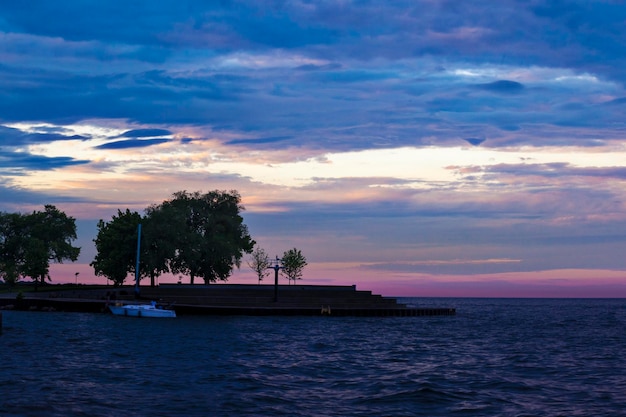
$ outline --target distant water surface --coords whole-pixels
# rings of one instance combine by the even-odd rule
[[[520,299],[449,299],[407,298],[400,301],[419,307],[456,307],[456,317],[228,317],[182,316],[171,320],[116,317],[104,314],[20,312],[3,311],[3,332],[0,336],[0,416],[455,416],[626,416],[626,300]]]

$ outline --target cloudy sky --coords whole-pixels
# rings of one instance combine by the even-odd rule
[[[80,262],[53,267],[52,282],[73,281],[76,270],[85,282],[91,280],[97,219],[109,220],[120,208],[141,211],[179,191],[239,190],[245,207],[244,218],[253,238],[273,256],[297,246],[308,259],[303,284],[352,284],[387,295],[450,296],[626,297],[626,7],[622,1],[417,1],[221,1],[187,0],[165,1],[36,0],[0,2],[0,211],[26,213],[52,203],[78,220]],[[245,263],[230,282],[256,282]]]

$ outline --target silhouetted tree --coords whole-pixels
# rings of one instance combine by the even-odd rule
[[[256,273],[258,280],[259,285],[264,277],[268,276],[271,272],[267,269],[272,265],[270,259],[268,255],[262,247],[256,246],[255,250],[251,254],[251,259],[247,262],[249,267]]]
[[[72,241],[76,239],[76,230],[75,219],[62,212],[52,205],[45,205],[44,211],[36,211],[27,215],[17,213],[9,214],[1,214],[0,219],[0,273],[5,281],[12,284],[18,281],[22,277],[31,277],[36,284],[50,279],[49,272],[50,261],[61,263],[66,260],[76,261],[80,252],[80,248],[72,246]]]
[[[302,279],[302,272],[307,263],[306,259],[299,249],[294,248],[285,252],[281,260],[283,268],[281,271],[282,274],[288,278],[290,284],[292,279],[295,285],[297,279]]]
[[[172,220],[173,213],[154,205],[146,208],[146,214],[142,222],[142,226],[141,265],[142,275],[150,276],[150,286],[155,286],[155,279],[162,274],[170,271],[169,264],[176,254],[176,239],[172,238],[179,232],[176,228],[176,222]]]
[[[80,253],[80,248],[72,246],[71,242],[77,238],[75,219],[62,212],[52,205],[45,205],[44,212],[36,211],[26,217],[26,234],[23,271],[21,275],[30,277],[37,283],[38,279],[43,285],[46,279],[50,280],[49,271],[50,262],[62,263],[66,260],[76,261]]]
[[[94,269],[96,276],[104,276],[113,282],[114,286],[123,285],[128,275],[135,271],[136,257],[137,233],[137,228],[142,219],[139,213],[126,209],[125,213],[118,209],[117,216],[113,216],[111,221],[105,223],[101,218],[98,223],[98,232],[97,236],[94,240],[96,247],[97,253],[94,259],[90,264]]]
[[[218,280],[227,280],[235,266],[240,267],[241,259],[244,253],[251,253],[255,243],[251,238],[240,214],[244,208],[240,203],[240,195],[235,191],[228,192],[215,190],[204,194],[181,191],[174,194],[171,200],[164,201],[161,205],[153,207],[153,211],[163,211],[165,218],[174,234],[170,237],[175,245],[174,255],[169,264],[171,272],[189,275],[192,284],[195,277],[201,277],[206,284]]]
[[[138,223],[142,223],[142,230],[139,274],[141,278],[149,276],[151,280],[151,285],[155,285],[155,278],[165,272],[179,273],[189,275],[192,283],[195,277],[201,277],[207,283],[219,280],[226,280],[235,266],[239,267],[243,254],[252,252],[255,243],[250,237],[242,218],[239,214],[243,207],[240,203],[240,195],[235,191],[230,192],[214,191],[205,194],[181,192],[173,193],[173,198],[160,204],[148,207],[144,218],[135,212],[120,212],[109,222],[99,221],[98,226],[99,231],[96,240],[97,255],[91,264],[94,268],[96,275],[103,275],[112,280],[115,285],[122,285],[129,273],[134,272],[136,260],[136,232]]]
[[[12,286],[19,281],[21,274],[21,270],[24,264],[25,238],[25,216],[18,213],[0,213],[0,277],[7,285]]]

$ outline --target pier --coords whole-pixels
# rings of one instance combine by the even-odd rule
[[[172,304],[178,315],[236,315],[269,316],[400,317],[423,316],[451,316],[456,314],[455,308],[429,308],[409,307],[393,298],[374,294],[370,291],[357,290],[355,286],[281,285],[218,284],[204,285],[171,284],[162,284],[156,287],[140,287],[140,297],[144,300],[156,300],[165,305]],[[15,299],[0,299],[0,307],[13,303],[14,308],[36,310],[75,311],[102,311],[106,309],[106,303],[123,302],[136,302],[135,292],[132,287],[29,292],[17,305]]]

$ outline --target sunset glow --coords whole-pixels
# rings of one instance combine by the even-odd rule
[[[0,5],[0,186],[0,212],[30,212],[51,203],[77,219],[81,257],[76,264],[53,265],[52,282],[73,282],[77,271],[82,282],[98,282],[91,268],[97,222],[127,208],[138,211],[169,198],[176,191],[238,190],[246,207],[243,216],[253,238],[273,256],[297,246],[309,260],[302,283],[351,285],[394,296],[626,297],[626,145],[623,5],[610,3],[567,4],[499,2],[487,15],[470,3],[385,1],[364,3],[338,2],[242,3],[213,5],[191,1],[190,8],[133,1],[123,13],[112,14],[113,8],[70,1],[59,5],[50,17],[36,6]],[[229,282],[256,282],[245,263]],[[67,20],[81,12],[91,16],[86,24]],[[585,22],[586,31],[575,30],[572,21]],[[161,282],[175,282],[180,278],[163,276]]]

